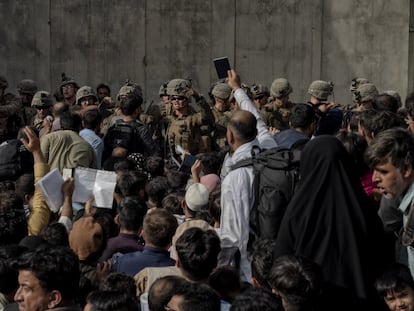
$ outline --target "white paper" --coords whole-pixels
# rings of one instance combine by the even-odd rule
[[[36,185],[43,194],[47,203],[49,207],[52,212],[58,212],[60,208],[63,204],[62,186],[64,182],[63,178],[59,170],[55,168],[39,180]]]
[[[95,201],[94,205],[98,207],[107,208],[112,208],[113,198],[116,182],[116,173],[111,171],[106,171],[79,167],[74,170],[75,190],[72,199],[73,202],[84,203],[93,196]]]

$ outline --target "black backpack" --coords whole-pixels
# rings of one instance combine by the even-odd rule
[[[252,157],[238,162],[232,166],[232,170],[242,167],[253,166],[254,180],[253,184],[254,190],[254,203],[250,215],[248,250],[251,251],[256,239],[268,239],[275,240],[277,236],[281,221],[287,207],[293,195],[299,180],[300,150],[277,147],[257,153],[252,150]]]
[[[24,145],[17,139],[11,139],[4,142],[0,144],[0,181],[11,180],[15,180],[23,174],[33,172],[33,157],[31,153],[25,149]]]
[[[113,149],[116,147],[122,147],[128,150],[128,154],[132,153],[137,152],[138,149],[142,148],[142,144],[140,136],[138,132],[138,128],[143,125],[137,122],[126,122],[119,118],[113,125],[109,127],[106,134],[104,138],[104,159],[108,158],[111,154]]]

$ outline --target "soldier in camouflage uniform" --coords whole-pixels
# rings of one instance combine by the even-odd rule
[[[167,91],[172,107],[172,113],[169,115],[167,110],[166,119],[168,125],[166,135],[166,143],[173,146],[181,145],[183,149],[195,155],[200,152],[207,152],[211,150],[211,146],[209,146],[207,142],[201,139],[202,134],[201,129],[202,126],[211,127],[213,118],[210,107],[202,96],[198,95],[192,88],[190,80],[180,79],[172,79],[167,86]],[[196,101],[197,106],[201,108],[201,111],[197,112],[189,104],[192,96]]]
[[[76,104],[76,93],[79,88],[79,87],[75,80],[69,77],[64,73],[63,72],[61,76],[62,78],[60,88],[61,94],[63,95],[64,99],[64,103],[70,107],[75,106]],[[78,110],[76,106],[75,108],[71,108],[71,109]]]
[[[5,93],[5,91],[8,86],[8,82],[5,77],[0,76],[0,140],[1,142],[9,139],[13,139],[17,137],[17,133],[21,124],[20,118],[20,114],[23,107],[19,99],[14,95],[10,93]]]
[[[371,83],[365,83],[360,85],[359,85],[355,91],[354,89],[353,96],[353,101],[358,106],[353,110],[356,111],[361,111],[374,108],[373,103],[375,97],[379,95],[379,92],[375,85]]]
[[[292,92],[292,88],[290,84],[287,79],[283,78],[278,78],[273,81],[270,89],[270,93],[271,97],[268,104],[266,104],[262,110],[264,111],[263,114],[265,115],[264,120],[269,126],[276,126],[271,121],[276,119],[280,119],[278,123],[281,123],[276,127],[281,130],[288,128],[290,114],[293,104],[289,100],[289,96]]]
[[[81,86],[76,93],[76,104],[81,107],[81,109],[85,108],[92,105],[97,105],[98,101],[98,99],[93,90],[90,86]]]
[[[261,111],[263,107],[267,104],[269,96],[269,91],[267,87],[261,84],[253,84],[250,89],[253,97],[253,101],[258,111]]]
[[[21,114],[21,126],[29,125],[31,121],[36,114],[36,109],[31,106],[34,94],[39,90],[34,80],[27,79],[23,79],[18,83],[17,88],[19,95],[21,103],[23,107]]]
[[[35,93],[35,94],[32,101],[32,107],[34,107],[35,108],[37,112],[31,123],[31,127],[32,126],[35,128],[40,132],[43,127],[44,127],[43,123],[46,117],[51,115],[51,107],[52,107],[54,103],[54,99],[52,95],[48,92],[46,91],[39,91]]]
[[[214,99],[214,104],[211,110],[213,114],[214,118],[214,127],[212,133],[212,148],[218,151],[227,145],[226,133],[227,131],[227,124],[231,117],[231,111],[229,111],[229,98],[232,91],[230,87],[227,83],[218,83],[212,88],[211,94]]]

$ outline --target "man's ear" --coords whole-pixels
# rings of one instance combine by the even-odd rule
[[[410,178],[413,172],[413,168],[411,164],[409,163],[407,163],[405,169],[403,173],[404,178]]]
[[[228,129],[228,142],[229,144],[233,144],[235,140],[235,137],[233,132],[229,127]]]
[[[62,296],[60,292],[61,291],[56,290],[52,290],[49,294],[50,296],[48,304],[48,309],[53,309],[57,307],[58,307],[62,300]]]
[[[115,218],[114,219],[115,222],[119,227],[120,223],[120,218],[119,214],[116,214]]]

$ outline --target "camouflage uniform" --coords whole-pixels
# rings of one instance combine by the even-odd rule
[[[175,145],[181,145],[183,149],[188,151],[192,154],[196,154],[200,152],[207,152],[211,150],[211,146],[207,141],[202,141],[201,136],[202,136],[201,129],[203,125],[211,125],[213,119],[210,107],[202,96],[200,96],[192,91],[191,84],[188,80],[180,79],[174,79],[169,82],[167,87],[169,96],[182,96],[186,98],[187,106],[185,116],[179,117],[174,110],[170,115],[166,114],[166,119],[168,126],[166,134],[166,142]],[[195,99],[197,105],[201,108],[201,112],[196,112],[194,108],[190,106],[188,102],[192,95]]]
[[[36,108],[43,107],[49,107],[53,106],[54,102],[54,98],[53,97],[49,92],[45,91],[39,91],[35,93],[35,94],[32,101],[32,107]],[[37,113],[33,119],[32,118],[31,125],[39,131],[43,128],[43,124],[44,118],[40,117]],[[49,110],[48,115],[52,114]]]
[[[0,141],[16,138],[19,129],[21,125],[20,114],[23,108],[21,103],[19,99],[14,95],[10,93],[5,93],[0,98]],[[8,82],[4,77],[0,77],[0,88],[4,91],[8,86]]]
[[[36,109],[31,106],[31,102],[35,93],[38,91],[37,85],[36,85],[35,81],[28,79],[23,79],[18,83],[17,88],[19,94],[21,98],[21,101],[23,108],[20,114],[21,122],[21,126],[29,125],[31,120],[35,117],[36,113]],[[24,103],[23,98],[25,101]]]
[[[227,83],[222,83],[220,82],[215,84],[211,92],[211,94],[215,102],[211,109],[214,119],[214,125],[212,133],[211,131],[213,149],[218,151],[227,145],[227,140],[226,136],[227,130],[227,124],[230,119],[232,114],[231,111],[228,111],[228,101],[232,91],[230,87]],[[223,106],[218,109],[216,104],[222,104]]]

